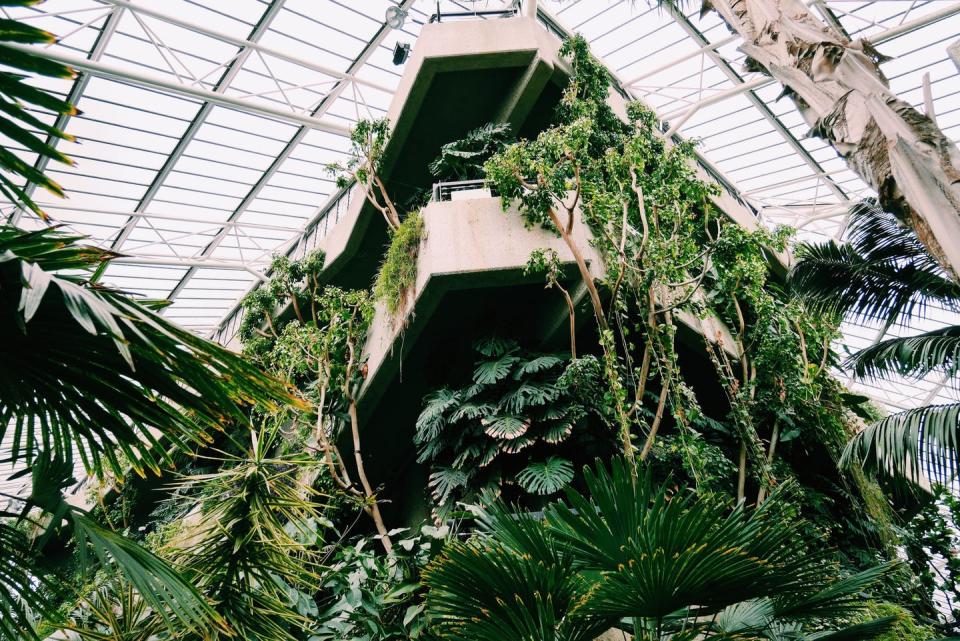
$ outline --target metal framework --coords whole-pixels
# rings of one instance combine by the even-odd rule
[[[75,169],[54,165],[10,144],[25,160],[51,173],[72,196],[67,202],[36,198],[57,221],[124,255],[103,273],[103,282],[148,296],[175,300],[163,313],[193,329],[228,340],[238,320],[236,302],[263,277],[273,253],[306,251],[335,224],[351,193],[337,190],[324,167],[343,158],[350,127],[358,118],[384,115],[402,70],[391,62],[395,42],[415,44],[420,28],[438,8],[446,13],[471,11],[475,3],[447,0],[364,0],[177,0],[148,6],[146,0],[50,0],[40,8],[0,9],[58,34],[60,41],[40,51],[79,70],[78,79],[45,84],[79,105],[83,113],[73,117],[38,114],[81,138],[83,146],[64,149],[79,161]],[[742,71],[738,42],[713,14],[686,13],[667,3],[539,0],[539,18],[554,34],[581,32],[622,84],[620,89],[655,108],[669,133],[702,139],[699,156],[704,168],[765,223],[794,225],[802,238],[836,237],[842,232],[850,204],[871,193],[826,144],[806,137],[807,126],[790,104],[777,102],[778,87],[770,78]],[[953,0],[808,0],[825,21],[854,38],[866,39],[894,58],[884,66],[894,91],[936,117],[947,136],[960,137],[960,72],[946,53],[960,31],[960,2]],[[955,395],[957,384],[935,376],[910,388],[880,385],[858,387],[890,407],[906,407]],[[0,212],[11,222],[26,226],[41,224],[18,203],[0,202]],[[852,326],[845,329],[845,342],[853,348],[877,339],[877,328]],[[407,11],[406,25],[394,31],[384,23],[384,10],[393,4]],[[946,322],[942,314],[929,322]]]

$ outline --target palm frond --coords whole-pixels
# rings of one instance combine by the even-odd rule
[[[589,589],[589,582],[571,570],[573,559],[564,547],[555,545],[543,524],[529,515],[512,515],[500,507],[493,507],[481,517],[489,532],[465,542],[455,541],[447,546],[441,556],[432,563],[423,576],[428,589],[427,611],[441,637],[478,641],[502,641],[506,639],[563,639],[569,641],[592,641],[617,622],[609,617],[591,616],[578,607],[582,597]]]
[[[290,601],[290,588],[312,593],[320,583],[316,556],[291,524],[301,524],[319,521],[318,495],[300,480],[305,469],[316,464],[311,458],[300,454],[273,454],[280,432],[278,428],[251,429],[248,450],[243,456],[224,456],[219,471],[185,478],[179,485],[200,489],[193,507],[198,515],[196,523],[185,528],[166,550],[175,567],[207,597],[232,630],[234,638],[267,641],[294,641],[309,628],[310,622],[295,610]]]
[[[103,566],[111,567],[122,574],[169,629],[202,633],[218,630],[225,631],[223,619],[210,607],[198,590],[167,563],[132,540],[102,527],[81,513],[74,511],[70,518],[74,540],[79,550],[85,552],[89,547]]]
[[[948,278],[910,230],[899,223],[894,216],[870,203],[864,203],[853,208],[846,243],[802,244],[796,250],[798,261],[791,273],[790,280],[793,290],[802,295],[813,308],[863,321],[879,321],[889,325],[912,315],[922,315],[928,303],[934,300],[949,309],[957,309],[960,304],[960,286]]]
[[[106,463],[117,470],[119,450],[137,470],[157,469],[166,455],[154,430],[175,445],[209,441],[208,433],[230,420],[245,420],[244,406],[259,402],[269,409],[298,403],[286,387],[240,356],[180,328],[120,293],[87,284],[82,276],[61,274],[60,270],[90,268],[111,257],[110,253],[77,244],[80,238],[52,229],[29,232],[10,227],[0,227],[0,328],[10,338],[0,350],[5,366],[0,373],[0,438],[10,439],[11,457],[29,464],[40,449],[51,450],[59,457],[69,461],[77,450],[89,470],[100,471]]]
[[[903,477],[918,483],[926,474],[930,479],[943,483],[949,483],[960,471],[960,404],[948,404],[922,407],[903,411],[886,417],[872,424],[860,432],[848,443],[841,458],[841,465],[848,465],[856,460],[864,467],[880,474]]]
[[[0,638],[4,641],[32,641],[40,639],[34,627],[34,618],[56,621],[56,584],[41,572],[35,570],[35,552],[25,534],[13,525],[11,519],[0,522]]]
[[[899,375],[920,378],[934,371],[943,371],[945,376],[954,377],[960,370],[960,326],[948,326],[935,330],[911,336],[886,339],[857,352],[848,359],[846,366],[851,369],[856,376],[863,378],[879,378],[896,374]]]
[[[815,555],[797,549],[800,523],[790,520],[783,522],[773,506],[779,505],[776,495],[759,509],[747,512],[741,505],[733,509],[721,503],[698,501],[690,494],[668,497],[664,488],[654,489],[648,476],[635,480],[622,460],[614,460],[609,471],[601,466],[583,473],[589,496],[568,488],[566,501],[548,512],[548,520],[557,537],[574,549],[579,564],[588,570],[600,572],[604,578],[587,600],[592,611],[619,617],[641,617],[660,620],[684,608],[696,607],[697,615],[718,612],[735,603],[774,595],[807,594],[825,581]]]
[[[71,78],[76,75],[74,70],[67,66],[10,46],[6,43],[25,44],[50,44],[57,40],[53,34],[24,23],[2,18],[0,22],[0,62],[7,70],[0,72],[0,133],[40,157],[72,165],[73,161],[54,147],[49,141],[57,139],[74,140],[70,136],[42,122],[28,111],[31,105],[60,114],[74,115],[78,113],[73,105],[51,93],[27,83],[24,74],[33,74],[56,78]],[[0,190],[11,202],[21,204],[43,218],[46,217],[27,192],[26,186],[32,183],[61,197],[65,194],[59,184],[6,148],[0,147]],[[4,4],[15,6],[27,6],[34,3],[27,0],[12,0]],[[30,127],[46,134],[46,139],[35,134]],[[17,184],[17,178],[24,180],[26,184]]]

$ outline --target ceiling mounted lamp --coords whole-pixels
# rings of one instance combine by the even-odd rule
[[[386,25],[393,29],[399,29],[403,26],[408,13],[409,12],[397,6],[391,6],[386,9],[385,16]]]

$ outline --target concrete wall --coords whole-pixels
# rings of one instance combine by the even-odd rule
[[[543,278],[539,275],[524,277],[522,271],[532,251],[542,248],[555,250],[562,264],[574,265],[573,256],[561,238],[541,228],[526,228],[516,206],[503,211],[498,197],[481,198],[431,203],[421,211],[424,222],[424,236],[419,250],[417,279],[403,309],[394,316],[378,301],[363,355],[367,360],[368,376],[361,394],[365,403],[370,401],[366,391],[386,383],[395,369],[399,355],[398,344],[405,334],[418,331],[436,310],[445,293],[453,289],[465,289],[495,285],[511,281],[537,282]],[[595,278],[603,275],[602,259],[590,243],[590,233],[578,219],[573,234]]]

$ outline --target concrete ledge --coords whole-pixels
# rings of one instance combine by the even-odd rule
[[[390,314],[383,304],[378,302],[363,354],[367,364],[367,378],[361,391],[361,405],[367,405],[379,397],[380,388],[391,380],[399,368],[403,343],[412,344],[437,309],[445,294],[453,290],[542,282],[541,275],[523,276],[523,269],[533,251],[540,248],[555,250],[562,264],[568,266],[576,264],[563,239],[541,228],[526,228],[516,207],[503,211],[499,197],[484,197],[475,199],[432,203],[423,209],[424,235],[419,251],[417,279],[402,309],[395,316]],[[595,278],[603,276],[602,259],[590,243],[590,233],[578,219],[573,233]]]

